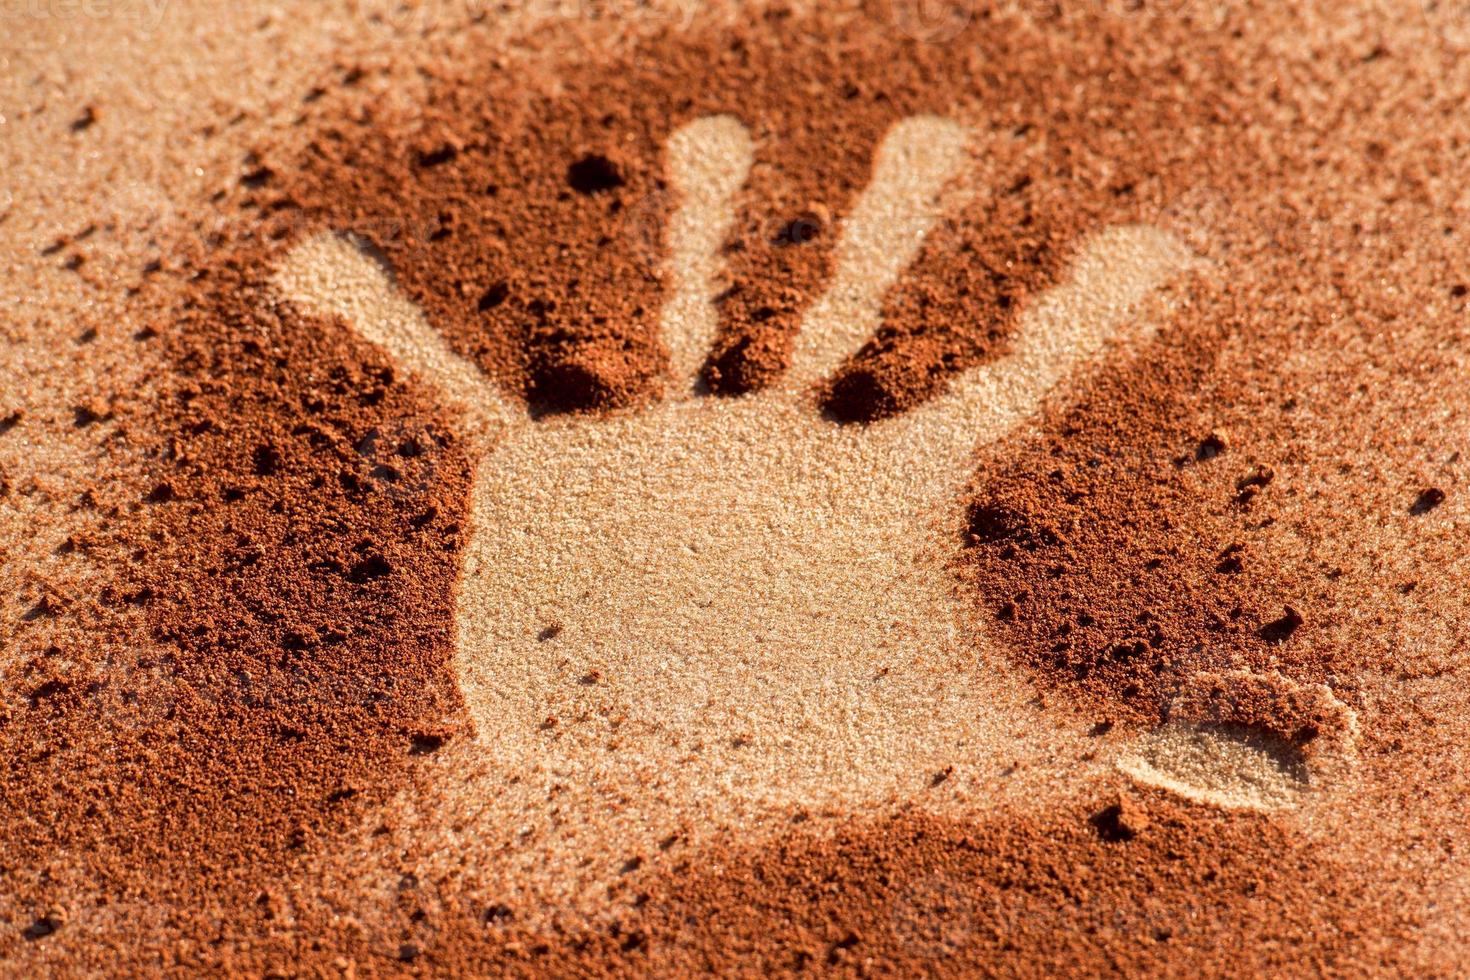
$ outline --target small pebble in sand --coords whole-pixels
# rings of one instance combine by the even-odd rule
[[[38,916],[27,931],[27,935],[33,939],[43,938],[56,932],[65,925],[69,917],[66,909],[61,906],[51,906]]]
[[[1151,822],[1141,805],[1127,797],[1120,794],[1112,804],[1093,815],[1090,821],[1104,840],[1113,841],[1130,841],[1148,829]]]
[[[1432,487],[1421,490],[1410,509],[1411,514],[1418,516],[1426,513],[1440,505],[1445,500],[1446,494],[1439,488]]]
[[[1274,470],[1270,465],[1258,464],[1253,466],[1237,481],[1237,488],[1243,490],[1250,487],[1265,487],[1273,481],[1275,476]]]
[[[1261,637],[1271,643],[1280,643],[1290,638],[1305,622],[1304,618],[1300,612],[1290,606],[1285,606],[1283,615],[1277,619],[1264,625],[1260,631]]]
[[[1224,453],[1229,447],[1229,442],[1227,434],[1224,430],[1212,430],[1212,431],[1201,440],[1196,452],[1196,460],[1203,461],[1212,459]]]

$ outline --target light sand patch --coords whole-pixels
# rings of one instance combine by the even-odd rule
[[[717,333],[718,316],[710,301],[713,286],[718,280],[725,264],[719,250],[735,217],[734,198],[745,181],[753,161],[754,147],[746,127],[732,116],[712,116],[690,122],[671,135],[667,148],[670,180],[678,201],[666,231],[668,254],[665,266],[670,286],[661,321],[665,342],[669,346],[672,375],[681,380],[695,377]]]
[[[1356,759],[1357,718],[1325,685],[1301,684],[1277,672],[1261,673],[1240,671],[1200,672],[1189,678],[1169,706],[1169,722],[1143,739],[1136,755],[1122,761],[1119,768],[1139,783],[1165,789],[1192,800],[1222,807],[1267,810],[1296,804],[1307,790],[1338,783]]]
[[[337,314],[502,437],[478,464],[458,600],[456,669],[478,736],[456,756],[457,783],[445,792],[457,835],[560,873],[537,876],[565,902],[617,867],[584,867],[587,853],[647,852],[666,836],[801,808],[849,807],[913,793],[950,765],[1044,773],[1072,765],[1055,721],[1031,704],[1028,686],[984,637],[965,631],[946,566],[957,531],[957,497],[975,447],[1003,437],[1036,412],[1051,392],[1114,344],[1135,343],[1156,329],[1163,310],[1148,295],[1188,265],[1188,255],[1169,235],[1144,227],[1113,227],[1082,243],[1066,281],[1022,314],[1015,355],[962,379],[925,409],[866,427],[835,424],[816,412],[810,384],[857,346],[876,321],[884,290],[913,256],[963,155],[964,132],[944,120],[920,119],[897,126],[881,150],[874,183],[843,235],[831,290],[813,308],[818,327],[797,349],[792,380],[745,398],[673,397],[642,411],[600,420],[556,415],[533,422],[476,375],[399,296],[382,266],[339,238],[318,238],[290,254],[276,279],[285,294],[312,311]],[[675,390],[688,392],[713,325],[714,251],[729,220],[736,178],[748,164],[748,144],[723,120],[686,127],[669,155],[676,188],[704,184],[708,192],[681,200],[671,234],[677,314],[662,318],[682,378]]]
[[[1238,726],[1199,726],[1171,723],[1145,737],[1136,756],[1120,764],[1122,771],[1140,784],[1160,788],[1194,801],[1225,808],[1268,810],[1294,805],[1311,783],[1306,764],[1288,744],[1260,732]]]
[[[872,180],[841,226],[835,257],[835,274],[828,290],[806,313],[796,339],[792,365],[782,383],[798,389],[826,377],[873,334],[880,324],[881,298],[916,257],[926,235],[940,216],[940,195],[961,171],[966,159],[969,130],[951,120],[925,115],[904,120],[893,127],[876,152]],[[946,208],[958,207],[975,189],[962,183],[958,192],[945,201]]]

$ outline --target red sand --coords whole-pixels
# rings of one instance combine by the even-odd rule
[[[1466,237],[1461,219],[1468,79],[1446,36],[1374,13],[1129,14],[1090,4],[1065,16],[978,14],[958,37],[924,44],[872,18],[772,12],[735,31],[658,36],[614,61],[584,58],[514,75],[473,57],[432,66],[420,117],[402,129],[363,92],[368,68],[325,72],[298,125],[254,153],[238,186],[185,229],[134,297],[173,370],[161,405],[127,406],[124,439],[151,457],[115,509],[117,575],[93,619],[42,601],[15,633],[0,738],[6,750],[3,866],[13,886],[0,953],[20,973],[42,962],[83,972],[121,954],[132,969],[607,972],[826,968],[907,975],[928,961],[953,971],[1450,973],[1466,956],[1467,886],[1462,504]],[[721,396],[766,386],[785,368],[799,315],[830,274],[830,229],[866,182],[873,145],[897,118],[929,110],[985,120],[992,189],[936,234],[886,302],[884,331],[836,379],[827,407],[852,424],[912,409],[963,368],[1004,353],[1015,317],[1087,230],[1141,219],[1175,231],[1212,264],[1163,333],[1134,358],[1106,365],[1032,437],[992,447],[976,471],[952,562],[978,620],[991,624],[1042,693],[1108,741],[1202,709],[1195,676],[1244,669],[1326,687],[1358,716],[1356,788],[1302,822],[1187,803],[1156,790],[1100,788],[1090,805],[956,821],[927,813],[923,799],[793,824],[785,838],[671,848],[637,867],[637,897],[613,924],[537,932],[473,878],[418,880],[411,832],[383,826],[381,866],[405,869],[396,908],[336,909],[309,875],[464,728],[464,710],[450,671],[452,593],[470,470],[462,447],[429,398],[350,334],[261,299],[273,260],[312,229],[352,229],[372,242],[453,346],[538,409],[605,412],[653,398],[665,355],[652,330],[662,287],[626,217],[661,227],[660,145],[682,121],[728,110],[757,134],[757,161],[732,238],[720,344],[704,375]],[[1256,727],[1299,748],[1337,736],[1335,709],[1262,695],[1215,721]],[[90,660],[87,631],[129,629],[147,630],[130,659]],[[384,465],[427,491],[381,493]],[[406,426],[396,449],[362,435]],[[58,641],[33,627],[64,618]]]

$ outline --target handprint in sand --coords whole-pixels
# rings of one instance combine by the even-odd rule
[[[1044,756],[1050,739],[1025,709],[1026,686],[985,638],[966,629],[946,566],[962,525],[959,498],[977,450],[1016,431],[1110,352],[1137,345],[1161,326],[1169,296],[1161,289],[1194,261],[1182,244],[1165,232],[1138,225],[1106,227],[1077,242],[1057,284],[1025,304],[1009,352],[964,374],[914,410],[867,424],[845,424],[822,414],[822,385],[878,328],[884,299],[942,216],[975,194],[967,129],[941,117],[913,117],[894,125],[876,151],[870,183],[839,227],[830,283],[804,314],[789,368],[775,383],[739,398],[710,395],[699,378],[720,320],[715,305],[721,251],[753,154],[746,128],[728,115],[693,121],[670,137],[666,167],[677,201],[665,238],[667,294],[660,321],[672,368],[662,400],[602,417],[552,415],[535,419],[464,360],[395,288],[391,270],[347,237],[326,235],[297,246],[276,273],[281,291],[313,313],[338,316],[456,407],[479,458],[458,599],[456,669],[482,747],[505,772],[567,772],[615,797],[635,786],[718,807],[735,798],[761,805],[814,804],[875,798],[929,778],[957,758]]]

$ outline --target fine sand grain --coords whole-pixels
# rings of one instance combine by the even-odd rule
[[[444,975],[969,974],[1453,975],[1467,956],[1466,685],[1467,356],[1466,39],[1446,13],[1349,4],[960,5],[953,21],[893,5],[645,5],[604,14],[447,4],[206,7],[177,0],[153,20],[28,7],[0,51],[0,259],[5,265],[0,405],[0,751],[0,974]]]

